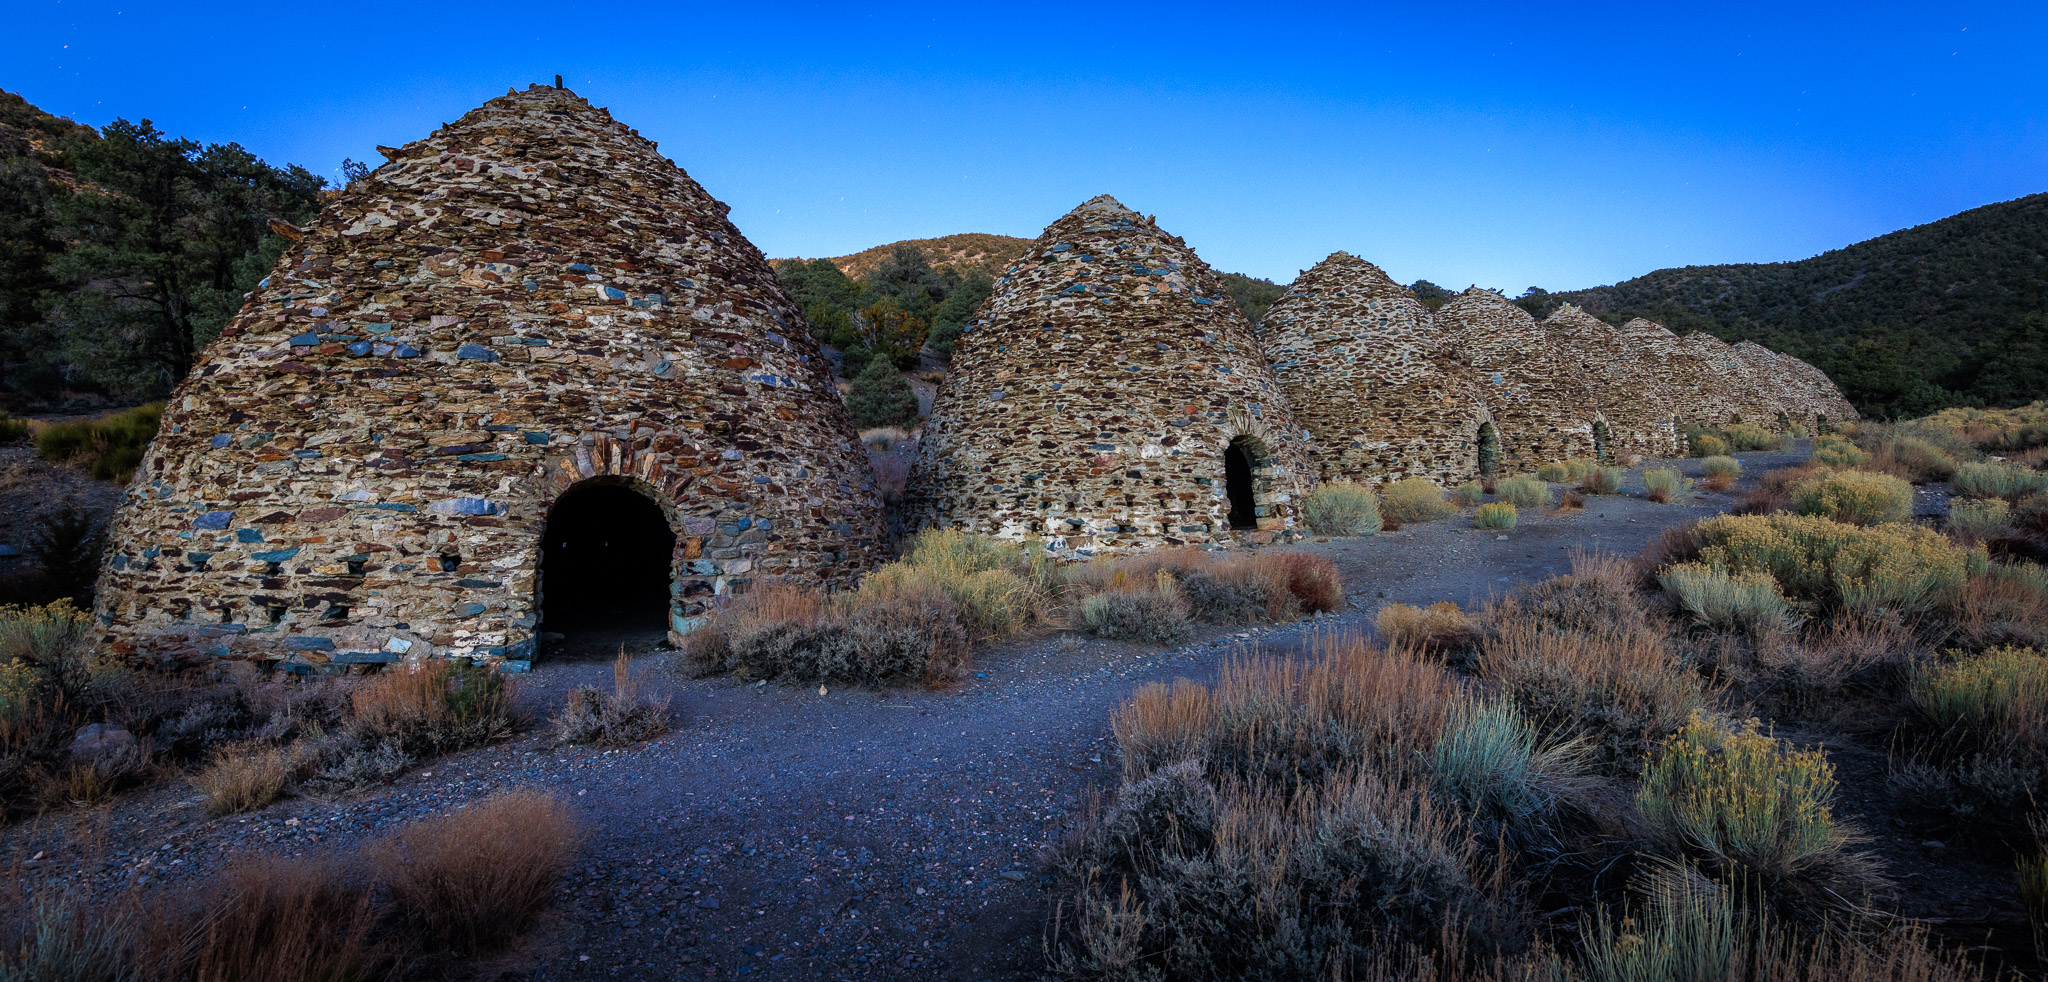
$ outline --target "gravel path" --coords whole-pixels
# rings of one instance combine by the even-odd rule
[[[1338,560],[1352,597],[1349,610],[1264,632],[1211,632],[1175,650],[1054,635],[981,652],[972,678],[946,691],[825,690],[649,676],[648,692],[671,695],[676,732],[623,752],[551,748],[537,726],[509,744],[439,759],[383,790],[333,803],[292,799],[250,816],[210,820],[182,784],[124,795],[105,818],[105,841],[122,846],[87,864],[63,833],[78,815],[58,816],[0,837],[0,864],[47,851],[29,870],[180,880],[211,870],[223,856],[258,846],[299,851],[355,842],[388,826],[509,787],[539,786],[572,798],[587,823],[589,842],[552,915],[505,963],[519,976],[536,978],[1011,979],[1034,978],[1042,963],[1040,934],[1051,897],[1037,858],[1071,829],[1092,793],[1111,788],[1116,768],[1107,725],[1110,711],[1138,685],[1184,677],[1208,679],[1225,655],[1245,644],[1290,651],[1312,630],[1363,631],[1384,602],[1473,601],[1567,569],[1575,548],[1632,554],[1664,527],[1728,508],[1730,496],[1717,494],[1680,507],[1633,497],[1591,497],[1584,512],[1528,516],[1508,534],[1474,529],[1462,518],[1361,539],[1313,543]],[[591,661],[544,664],[523,682],[523,704],[543,714],[574,684],[609,684],[609,665]],[[1741,454],[1752,474],[1803,454]]]

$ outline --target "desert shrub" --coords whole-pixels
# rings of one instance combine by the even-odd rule
[[[365,742],[391,741],[412,756],[437,755],[502,739],[511,734],[514,687],[509,677],[491,669],[471,666],[454,659],[433,659],[416,666],[393,666],[350,692],[351,730]]]
[[[1648,500],[1663,503],[1673,503],[1682,502],[1690,498],[1692,491],[1692,481],[1684,477],[1674,470],[1666,468],[1649,470],[1642,475]]]
[[[1951,481],[1951,487],[1958,494],[1971,497],[2004,499],[2013,503],[2028,495],[2048,491],[2048,474],[2006,462],[1963,464],[1957,469]]]
[[[1703,563],[1684,563],[1667,567],[1659,575],[1659,581],[1665,591],[1701,623],[1716,630],[1739,631],[1758,636],[1789,628],[1797,622],[1797,618],[1778,585],[1769,573],[1758,570],[1731,573]]]
[[[1962,588],[1967,574],[1967,557],[1964,551],[1933,530],[1898,524],[1862,528],[1815,517],[1778,514],[1766,516],[1714,516],[1695,526],[1701,545],[1699,560],[1727,572],[1769,572],[1789,598],[1861,616],[1887,610],[1905,616],[1924,616],[1952,600]]]
[[[2032,648],[2002,647],[1920,671],[1911,689],[1911,701],[1916,710],[1938,729],[1964,729],[1988,736],[2006,733],[2048,736],[2048,657]]]
[[[85,469],[98,479],[125,482],[132,476],[159,427],[164,403],[151,403],[92,420],[45,425],[35,434],[36,449],[38,457]]]
[[[1637,808],[1669,853],[1695,862],[1724,881],[1753,876],[1775,907],[1818,921],[1831,912],[1860,911],[1881,880],[1870,857],[1850,850],[1864,838],[1834,820],[1831,804],[1836,787],[1833,768],[1823,750],[1799,750],[1763,731],[1754,719],[1733,730],[1697,712],[1644,767],[1636,799]]]
[[[1813,463],[1839,468],[1851,468],[1869,464],[1872,455],[1857,447],[1846,438],[1837,436],[1827,436],[1816,440],[1810,458]]]
[[[213,760],[190,779],[193,786],[205,795],[207,812],[214,815],[234,814],[263,808],[282,797],[292,779],[295,761],[285,748],[253,742],[247,742],[217,747]]]
[[[957,604],[940,588],[920,578],[907,576],[870,585],[830,602],[814,590],[787,583],[767,582],[726,604],[710,622],[687,636],[681,660],[694,670],[803,683],[823,681],[882,686],[915,679],[933,683],[957,677],[968,662],[969,634]]]
[[[1735,423],[1721,431],[1720,435],[1730,449],[1737,452],[1752,451],[1783,450],[1790,443],[1784,435],[1772,432],[1758,425],[1747,423]]]
[[[547,904],[559,879],[580,847],[579,825],[566,803],[541,791],[512,791],[489,797],[451,814],[414,821],[365,849],[371,868],[389,891],[399,920],[423,929],[431,939],[463,953],[484,952],[521,929]]]
[[[1577,486],[1578,490],[1584,493],[1598,495],[1619,493],[1625,473],[1620,467],[1596,467],[1587,470]]]
[[[17,418],[6,412],[0,410],[0,444],[14,443],[26,439],[30,433],[30,428],[27,420]]]
[[[0,606],[0,663],[20,663],[63,697],[76,703],[88,697],[91,689],[105,681],[110,668],[93,662],[87,649],[90,616],[62,599],[50,604],[32,607]]]
[[[1475,527],[1486,529],[1508,530],[1515,527],[1517,516],[1516,506],[1505,502],[1494,502],[1481,506],[1474,518]]]
[[[1318,535],[1349,536],[1371,534],[1381,530],[1382,522],[1378,498],[1371,488],[1349,481],[1337,481],[1319,485],[1303,497],[1302,506],[1304,520],[1311,531]]]
[[[1634,885],[1645,901],[1617,919],[1604,910],[1582,920],[1583,942],[1572,977],[1591,982],[1731,982],[1749,980],[1780,982],[1985,982],[1982,968],[1933,944],[1923,926],[1913,925],[1879,934],[1797,929],[1772,916],[1751,881],[1720,885],[1681,865],[1658,865]]]
[[[1662,634],[1666,626],[1653,614],[1638,590],[1638,573],[1629,561],[1604,554],[1574,553],[1571,573],[1520,586],[1504,597],[1485,606],[1485,615],[1490,630],[1499,631],[1518,624],[1549,632],[1614,631],[1632,634]]]
[[[1484,487],[1478,482],[1472,480],[1459,484],[1453,493],[1453,499],[1459,505],[1465,507],[1477,506],[1483,502],[1485,493]]]
[[[1050,559],[1030,553],[1025,546],[955,529],[939,529],[920,533],[910,540],[902,559],[874,571],[861,583],[861,593],[868,598],[879,599],[915,591],[914,584],[924,583],[944,593],[958,606],[961,615],[976,638],[1000,638],[1020,630],[1047,602],[1036,571]]]
[[[1436,483],[1425,477],[1408,477],[1385,486],[1381,510],[1387,519],[1404,525],[1445,519],[1457,514],[1457,509],[1445,499],[1443,491]]]
[[[2048,570],[2031,563],[1995,563],[1982,573],[1968,579],[1955,606],[1954,620],[1961,636],[1975,649],[2008,644],[2048,647]]]
[[[2036,493],[2022,498],[2011,510],[2011,517],[2015,526],[2039,533],[2048,534],[2048,493]]]
[[[1744,472],[1740,462],[1732,457],[1717,455],[1707,457],[1701,460],[1701,469],[1706,485],[1715,490],[1725,490],[1733,486],[1735,481]]]
[[[1173,644],[1186,640],[1192,634],[1191,617],[1188,607],[1170,576],[1162,572],[1157,587],[1152,589],[1113,589],[1084,598],[1075,611],[1075,626],[1096,636],[1108,639]]]
[[[1299,550],[1267,552],[1259,561],[1271,564],[1283,579],[1288,590],[1303,611],[1310,613],[1329,613],[1342,609],[1345,603],[1343,584],[1335,562],[1326,556]]]
[[[1478,638],[1478,624],[1456,604],[1448,601],[1441,601],[1424,608],[1398,603],[1385,605],[1375,616],[1375,627],[1381,639],[1390,647],[1397,650],[1428,652],[1456,651],[1469,647]]]
[[[1538,837],[1569,787],[1569,754],[1545,748],[1507,711],[1474,705],[1444,669],[1346,640],[1325,639],[1312,660],[1245,658],[1226,662],[1214,687],[1183,682],[1142,687],[1112,717],[1124,778],[1112,804],[1091,814],[1057,862],[1075,890],[1056,910],[1047,945],[1055,974],[1089,978],[1280,979],[1311,977],[1391,977],[1373,968],[1421,950],[1440,949],[1452,959],[1528,945],[1528,908],[1507,889],[1476,831],[1499,826],[1505,838]]]
[[[1497,829],[1529,846],[1534,836],[1548,829],[1565,798],[1574,790],[1576,777],[1583,769],[1584,746],[1581,741],[1545,742],[1508,700],[1454,700],[1444,726],[1429,754],[1429,771],[1434,789],[1484,829]]]
[[[658,736],[669,728],[666,712],[669,699],[657,703],[639,696],[641,680],[633,674],[629,660],[622,648],[613,666],[614,685],[609,693],[594,686],[578,686],[567,694],[564,705],[553,721],[555,737],[561,743],[591,743],[611,747],[626,746]]]
[[[1540,508],[1552,504],[1552,495],[1549,487],[1543,480],[1527,475],[1519,475],[1497,482],[1495,494],[1498,500],[1520,509]]]
[[[1699,433],[1692,436],[1688,442],[1692,457],[1710,457],[1724,455],[1730,451],[1727,441],[1710,433]]]
[[[1547,630],[1535,621],[1511,621],[1483,641],[1476,666],[1479,676],[1497,684],[1523,715],[1548,733],[1584,740],[1606,770],[1623,772],[1634,766],[1646,750],[1680,727],[1692,712],[1706,704],[1705,683],[1681,661],[1667,639],[1653,633],[1606,630]]]
[[[1947,521],[1948,530],[1961,540],[1974,542],[1996,537],[2011,528],[2011,507],[2002,499],[1988,498],[1980,500],[1955,501],[1950,505]]]

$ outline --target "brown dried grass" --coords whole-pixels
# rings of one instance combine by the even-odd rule
[[[337,982],[395,977],[398,951],[375,931],[377,918],[372,889],[332,856],[292,857],[262,854],[232,861],[206,885],[190,893],[159,896],[141,923],[136,969],[140,978],[164,982],[253,980],[311,980]]]
[[[416,821],[365,848],[366,857],[378,880],[386,885],[401,920],[419,927],[429,939],[465,953],[481,952],[519,932],[547,904],[558,881],[580,846],[579,824],[564,801],[539,791],[513,791],[487,798],[451,814]]]
[[[216,816],[250,811],[264,807],[283,796],[295,770],[292,756],[286,749],[251,741],[226,745],[215,749],[212,762],[190,778],[190,783],[205,795],[207,811]]]
[[[1442,601],[1423,608],[1405,604],[1388,604],[1375,615],[1375,626],[1382,640],[1391,648],[1421,652],[1436,653],[1463,650],[1473,645],[1480,633],[1478,623],[1455,603]]]

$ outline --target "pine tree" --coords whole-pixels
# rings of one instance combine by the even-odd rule
[[[908,383],[887,358],[871,358],[853,381],[845,403],[856,426],[862,428],[913,425],[918,419],[918,399]]]

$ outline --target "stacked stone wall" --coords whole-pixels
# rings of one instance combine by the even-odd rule
[[[1426,307],[1372,263],[1339,251],[1301,275],[1262,320],[1259,337],[1295,412],[1312,437],[1320,478],[1378,482],[1420,475],[1450,486],[1478,474],[1480,429],[1494,422],[1469,371],[1445,353],[1446,341]]]
[[[1594,425],[1605,420],[1585,379],[1539,323],[1528,313],[1496,293],[1473,286],[1436,311],[1435,320],[1446,339],[1445,356],[1471,374],[1501,434],[1503,472],[1532,471],[1546,462],[1594,455]]]
[[[730,224],[721,205],[641,136],[565,90],[539,87],[501,97],[395,152],[383,167],[334,196],[180,385],[114,524],[112,559],[100,582],[97,613],[115,650],[135,653],[167,633],[232,639],[311,662],[377,661],[422,654],[517,658],[531,655],[546,571],[540,568],[540,536],[556,496],[585,481],[624,483],[658,502],[676,535],[670,626],[687,631],[712,599],[766,575],[842,584],[872,565],[884,541],[878,493],[817,346],[760,253]]]
[[[952,369],[936,397],[906,489],[906,515],[911,528],[957,527],[1012,539],[1037,538],[1070,555],[1180,544],[1232,543],[1247,537],[1231,529],[1225,454],[1234,443],[1253,454],[1257,521],[1250,538],[1263,541],[1294,532],[1299,496],[1312,480],[1304,434],[1245,321],[1214,274],[1183,241],[1103,195],[1054,222],[1007,271],[956,346]]]
[[[1603,449],[1609,459],[1627,453],[1649,456],[1669,456],[1679,451],[1675,397],[1655,349],[1638,345],[1617,328],[1567,303],[1542,322],[1554,345],[1586,385],[1590,404],[1603,418],[1609,429]]]

